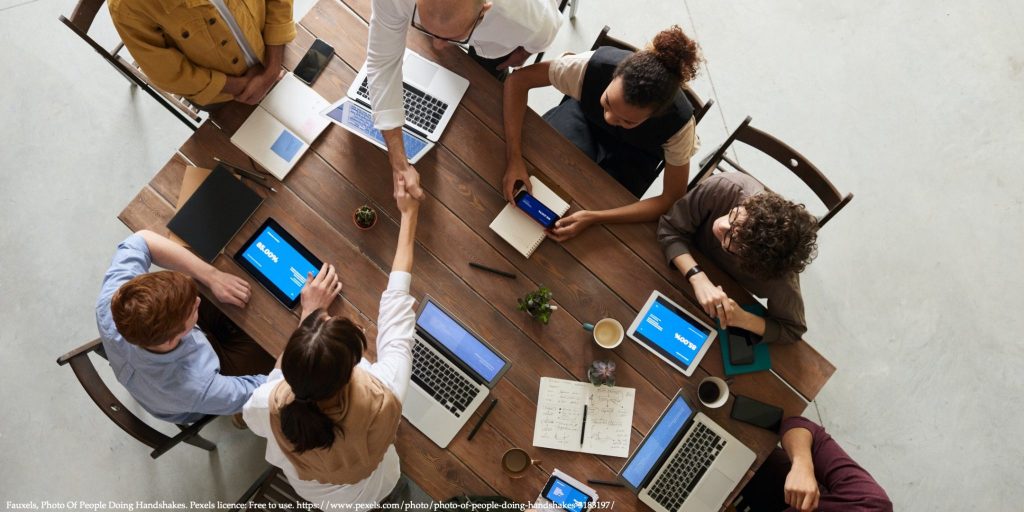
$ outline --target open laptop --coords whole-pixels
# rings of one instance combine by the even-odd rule
[[[755,453],[705,415],[695,411],[679,390],[643,441],[621,469],[618,476],[622,482],[639,496],[640,500],[659,512],[673,512],[718,511],[756,459]]]
[[[450,120],[469,85],[469,81],[406,48],[403,60],[403,76],[405,123],[403,130],[403,140],[408,161],[414,164],[433,147]],[[328,107],[324,114],[338,124],[364,139],[386,150],[383,135],[373,127],[369,86],[365,62],[343,99]]]
[[[424,298],[417,314],[413,351],[412,383],[403,403],[403,416],[441,448],[445,448],[465,424],[510,366],[509,360],[461,323],[428,296]]]

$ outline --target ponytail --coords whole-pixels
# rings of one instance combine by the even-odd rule
[[[282,355],[281,369],[296,398],[280,410],[282,432],[298,454],[316,448],[329,448],[335,442],[335,429],[341,430],[320,408],[317,402],[336,396],[348,383],[354,367],[362,358],[362,353],[366,346],[366,339],[361,329],[348,319],[339,317],[330,318],[320,309],[307,316],[292,335]]]
[[[691,39],[676,25],[658,33],[648,48],[636,52],[619,63],[613,75],[616,78],[621,77],[626,101],[633,106],[653,108],[655,113],[659,113],[671,104],[681,85],[695,78],[702,60],[699,45]]]

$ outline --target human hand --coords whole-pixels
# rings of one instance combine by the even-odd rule
[[[249,284],[240,277],[226,273],[214,268],[206,283],[218,301],[224,303],[233,305],[239,307],[245,307],[251,295]]]
[[[521,67],[526,61],[530,57],[531,53],[527,51],[521,46],[515,49],[509,56],[507,59],[497,66],[497,70],[502,71],[511,68]]]
[[[271,69],[264,70],[255,76],[250,80],[241,94],[236,97],[236,101],[252,105],[258,104],[262,100],[277,81],[284,76],[284,70],[279,68],[276,71]],[[251,70],[256,68],[255,66]]]
[[[715,286],[705,274],[701,273],[691,277],[692,285],[698,301],[706,313],[713,318],[718,318],[722,329],[727,328],[730,322],[730,316],[736,311],[737,307],[735,301],[731,300],[724,291],[721,286]]]
[[[813,465],[809,463],[799,463],[795,461],[786,478],[784,489],[785,502],[792,507],[804,512],[814,510],[819,505],[820,492],[818,484],[814,475]]]
[[[413,197],[408,191],[404,176],[400,174],[397,176],[398,182],[395,191],[395,197],[398,209],[403,215],[410,215],[417,212],[420,204],[420,199]]]
[[[523,159],[519,157],[509,158],[507,164],[503,180],[502,188],[505,199],[510,202],[514,202],[516,183],[521,181],[525,186],[528,192],[532,193],[532,185],[530,182]]]
[[[585,210],[580,210],[558,220],[555,224],[555,226],[547,231],[549,237],[559,242],[562,242],[578,235],[584,230],[591,225],[594,221],[592,212]]]
[[[325,263],[315,277],[309,272],[305,283],[300,293],[300,299],[303,319],[309,314],[317,309],[327,309],[340,292],[342,288],[342,284],[335,271],[334,266]]]
[[[404,189],[409,195],[418,200],[424,198],[424,193],[419,183],[419,175],[415,168],[406,162],[400,167],[393,167],[393,183],[394,187],[393,196],[397,199],[400,188]]]

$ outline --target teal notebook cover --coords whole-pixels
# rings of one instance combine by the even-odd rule
[[[754,346],[754,362],[748,365],[732,365],[730,362],[728,336],[728,331],[719,328],[718,331],[719,344],[721,348],[725,376],[732,376],[771,369],[771,363],[768,345],[767,343],[761,343]],[[764,308],[759,304],[755,303],[750,305],[744,305],[742,309],[762,317],[765,313]]]

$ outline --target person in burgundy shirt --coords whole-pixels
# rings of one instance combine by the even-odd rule
[[[765,461],[734,503],[737,512],[794,511],[892,512],[893,505],[886,493],[870,474],[856,463],[822,427],[803,417],[791,417],[783,421],[780,432],[782,436],[781,449],[777,448]]]

